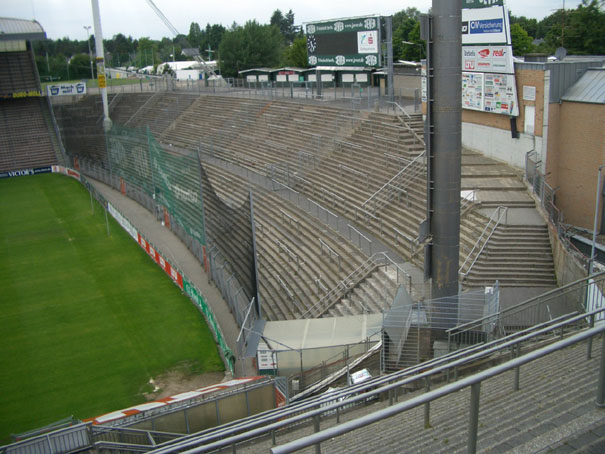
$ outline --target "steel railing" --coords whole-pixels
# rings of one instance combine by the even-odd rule
[[[492,325],[496,331],[491,334],[503,336],[508,333],[548,320],[554,316],[558,315],[557,312],[582,311],[602,304],[599,295],[605,284],[605,271],[594,275],[590,278],[583,278],[530,299],[518,304],[502,310],[496,313],[455,327],[448,330],[448,345],[450,350],[457,344],[471,344],[484,338],[485,326]]]
[[[504,221],[505,224],[506,222],[508,207],[503,206],[499,206],[490,217],[478,239],[460,267],[459,270],[460,280],[464,279],[468,276],[478,259],[484,251],[498,226]],[[463,271],[468,262],[470,263],[467,269]]]
[[[506,354],[513,348],[524,343],[535,345],[535,339],[554,333],[558,336],[562,328],[576,325],[604,310],[603,308],[591,313],[557,319],[485,344],[475,346],[443,356],[392,374],[375,378],[358,385],[353,385],[332,393],[289,405],[276,411],[271,411],[229,424],[217,429],[211,429],[189,436],[185,439],[160,447],[152,453],[161,454],[184,452],[191,454],[209,452],[230,446],[235,453],[237,443],[248,441],[256,437],[270,435],[274,438],[277,430],[295,426],[323,415],[335,415],[338,423],[341,412],[356,405],[365,404],[372,399],[386,394],[391,405],[396,398],[398,390],[416,383],[420,387],[424,387],[426,380],[445,374],[447,378],[456,377],[460,368],[495,354]]]
[[[359,418],[341,424],[271,449],[271,454],[288,454],[310,446],[316,446],[315,453],[321,453],[320,444],[344,434],[367,426],[412,409],[424,404],[426,405],[436,400],[469,387],[471,388],[471,396],[469,413],[470,417],[467,452],[471,454],[476,452],[479,406],[479,398],[480,386],[482,382],[508,371],[517,370],[524,365],[605,332],[605,324],[587,330],[496,366],[428,392]],[[605,354],[601,354],[600,377],[597,393],[597,405],[603,405],[604,396],[602,380],[604,376],[605,366]],[[191,454],[204,451],[195,449],[187,452]]]
[[[407,192],[409,186],[413,183],[422,175],[426,175],[426,152],[423,152],[402,169],[364,202],[361,204],[361,208],[373,214],[377,211],[385,206],[395,197],[399,197],[402,192]]]

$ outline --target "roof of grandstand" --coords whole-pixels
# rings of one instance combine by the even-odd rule
[[[43,28],[37,21],[2,17],[0,20],[0,41],[27,40],[29,41],[46,39],[46,34]]]
[[[580,102],[600,104],[605,104],[605,68],[589,68],[579,80],[574,85],[570,87],[562,98],[562,100],[576,102]]]

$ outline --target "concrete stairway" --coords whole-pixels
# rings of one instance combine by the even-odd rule
[[[605,410],[595,407],[594,400],[596,394],[601,340],[594,341],[592,360],[586,360],[586,347],[584,343],[562,350],[522,367],[520,373],[520,391],[512,391],[513,372],[507,372],[482,383],[481,390],[477,453],[530,453],[543,452],[564,453],[573,451],[586,452],[601,452],[605,431]],[[469,415],[470,390],[466,389],[432,402],[430,408],[430,428],[424,428],[424,412],[422,406],[323,443],[321,447],[324,453],[344,454],[369,453],[466,453]],[[389,405],[387,401],[367,405],[340,416],[340,421],[344,422],[378,410]],[[277,434],[276,441],[279,445],[312,433],[314,428],[310,424],[297,429]],[[237,453],[269,453],[272,440],[262,439],[249,446],[238,446]],[[335,415],[330,415],[321,420],[320,427],[324,429],[335,425]],[[316,450],[312,447],[297,452],[312,453]],[[409,393],[402,398],[412,397],[417,393]]]
[[[464,285],[468,287],[479,287],[492,284],[498,279],[501,286],[541,287],[553,287],[557,285],[548,230],[545,225],[501,225],[495,232],[483,253],[465,280]]]

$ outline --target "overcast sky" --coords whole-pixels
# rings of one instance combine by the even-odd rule
[[[295,24],[312,21],[344,17],[379,14],[390,15],[408,7],[415,7],[426,13],[433,0],[383,0],[375,3],[346,0],[305,0],[301,1],[273,0],[252,1],[248,0],[215,1],[193,0],[154,0],[155,4],[181,33],[188,34],[190,22],[198,22],[202,28],[208,23],[213,24],[218,23],[228,27],[234,22],[242,25],[248,20],[255,19],[260,23],[268,23],[273,12],[279,8],[284,14],[291,9],[295,13]],[[63,37],[80,40],[86,39],[85,25],[92,25],[92,9],[90,0],[0,0],[0,16],[25,19],[36,19],[46,31],[49,38],[56,39]],[[136,38],[145,36],[154,39],[171,36],[170,32],[149,6],[146,0],[99,0],[103,33],[105,39],[119,33]],[[564,5],[568,9],[575,8],[582,0],[507,0],[511,14],[541,19]]]

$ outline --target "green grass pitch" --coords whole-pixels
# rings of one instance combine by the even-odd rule
[[[46,174],[0,180],[0,445],[9,442],[9,435],[32,429],[72,415],[84,419],[144,402],[143,392],[149,379],[185,363],[192,372],[220,371],[224,368],[212,336],[200,313],[163,272],[109,215],[111,236],[107,235],[104,211],[97,202],[92,216],[89,193],[76,181],[61,175]]]

